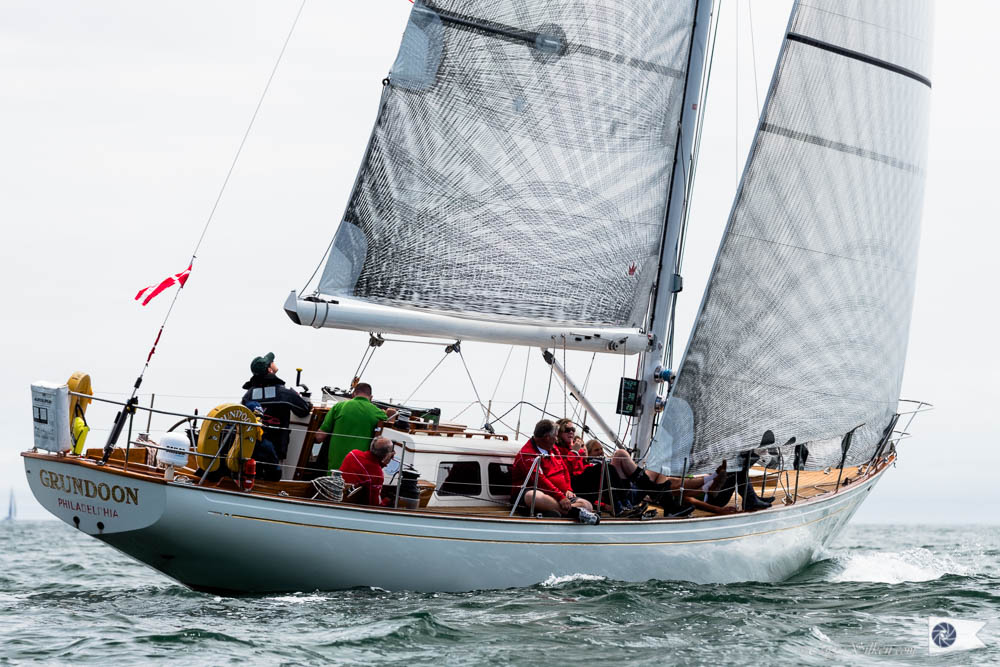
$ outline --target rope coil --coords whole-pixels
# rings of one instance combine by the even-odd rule
[[[331,470],[329,477],[319,477],[310,481],[317,493],[312,497],[315,499],[321,496],[325,499],[334,502],[343,502],[344,483],[341,471],[337,470]]]

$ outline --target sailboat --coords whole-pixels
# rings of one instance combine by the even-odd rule
[[[464,341],[542,348],[553,371],[584,406],[609,448],[625,447],[646,469],[681,478],[713,472],[722,461],[776,501],[761,511],[628,518],[606,514],[598,526],[513,512],[510,465],[522,443],[508,434],[447,423],[420,401],[394,406],[406,417],[384,426],[401,468],[414,471],[416,486],[399,475],[390,507],[349,504],[310,478],[318,420],[344,393],[324,388],[322,404],[293,424],[282,481],[253,483],[243,464],[257,421],[243,406],[227,405],[184,421],[188,439],[132,437],[137,401],[123,403],[104,449],[87,450],[69,437],[93,396],[78,383],[37,387],[35,448],[22,454],[29,483],[39,503],[62,520],[196,590],[242,593],[376,586],[392,590],[452,591],[523,586],[579,571],[619,580],[776,581],[798,572],[837,535],[897,458],[896,444],[922,405],[899,400],[912,305],[926,158],[931,21],[929,1],[818,0],[794,4],[745,167],[686,349],[673,371],[674,310],[683,286],[681,266],[704,111],[717,6],[706,0],[534,3],[416,0],[383,90],[373,130],[352,192],[313,292],[289,294],[283,309],[296,325],[368,332],[373,349],[389,334],[443,340],[459,355]],[[569,350],[637,358],[637,376],[622,378],[618,410],[632,419],[627,443],[610,427],[558,361]],[[204,471],[233,458],[233,475],[211,483]]]
[[[16,520],[17,512],[15,496],[13,490],[11,488],[9,499],[9,506],[7,516],[5,517],[5,521],[12,521]]]

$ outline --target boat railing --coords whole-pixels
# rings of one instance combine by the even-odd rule
[[[162,446],[147,438],[147,433],[141,433],[139,439],[132,439],[134,417],[138,411],[181,419],[167,430],[173,430],[185,423],[194,431],[198,421],[215,422],[231,427],[221,440],[219,448],[212,454],[198,451],[196,443],[189,434],[189,449],[185,452],[197,462],[208,461],[207,465],[197,467],[204,469],[197,484],[204,484],[208,477],[208,472],[217,460],[225,456],[234,436],[242,438],[242,429],[249,427],[262,428],[262,424],[173,411],[75,392],[68,392],[73,396],[111,405],[125,407],[129,415],[124,461],[124,466],[127,471],[130,459],[129,452],[133,445],[157,451],[163,450],[178,452],[178,448]],[[444,453],[424,447],[410,441],[394,442],[400,449],[398,470],[387,484],[391,485],[396,479],[393,506],[399,507],[403,476],[401,472],[409,466],[412,471],[414,461],[407,461],[422,453]],[[910,436],[908,429],[916,415],[934,409],[932,405],[923,401],[900,399],[900,403],[912,404],[912,410],[899,410],[897,418],[907,417],[906,425],[893,428],[885,444],[894,448],[898,442]],[[510,516],[514,516],[528,491],[533,491],[529,516],[534,516],[536,496],[541,469],[541,456],[536,456],[523,482],[520,486],[510,510]],[[603,499],[606,491],[613,492],[608,459],[601,456],[595,463],[602,467],[597,499]],[[300,471],[318,476],[329,474],[328,468],[284,463],[270,464],[284,471],[291,470],[293,474]],[[478,450],[465,452],[450,450],[450,454],[510,460],[514,451],[496,452]],[[875,470],[873,464],[885,448],[883,445],[869,463],[860,467],[859,471],[862,475]],[[320,432],[312,429],[288,427],[288,431],[308,434]],[[242,485],[244,459],[240,456],[240,469],[233,472]],[[466,495],[457,490],[453,495]],[[359,441],[370,439],[358,437]],[[553,452],[552,456],[562,456]]]
[[[910,437],[909,429],[913,421],[917,415],[933,410],[934,406],[927,402],[919,400],[901,398],[898,403],[912,404],[914,407],[910,410],[897,410],[897,418],[908,417],[905,424],[902,428],[894,428],[890,438],[890,444],[894,446],[904,439]]]
[[[247,427],[266,428],[263,424],[179,412],[76,392],[69,392],[70,395],[128,409],[128,434],[125,447],[124,467],[127,471],[131,457],[129,453],[132,446],[140,446],[148,450],[179,452],[177,448],[161,446],[148,438],[152,414],[181,418],[166,431],[172,431],[184,424],[197,431],[197,421],[216,422],[236,429],[234,435],[243,438],[242,429]],[[402,483],[402,472],[413,465],[407,459],[423,453],[445,453],[434,449],[420,447],[409,441],[393,441],[400,449],[400,455],[395,459],[399,464],[398,470],[390,480],[389,485],[396,484],[393,507],[399,506]],[[203,472],[199,480],[199,485],[206,482],[211,469],[220,458],[225,456],[232,437],[225,437],[214,454],[199,452],[193,438],[189,437],[189,449],[184,452],[200,464],[207,461],[205,465],[198,466]],[[291,471],[293,478],[297,472],[310,475],[305,481],[317,476],[325,476],[330,472],[327,468],[281,462],[267,464],[284,471]],[[510,461],[515,452],[470,451],[466,452],[456,450],[452,447],[447,453],[455,455],[465,455],[483,458],[494,458]],[[139,433],[139,438],[133,438],[135,413],[141,411],[148,413],[150,418],[146,425],[146,432]],[[306,428],[284,427],[286,431],[304,436],[323,432]],[[482,432],[483,437],[501,442],[507,442],[507,437]],[[360,443],[369,442],[370,438],[347,435],[342,435],[347,438],[356,438]],[[235,471],[242,482],[242,466],[240,471]],[[476,432],[464,434],[470,437],[480,434]],[[283,429],[276,426],[265,426],[269,429]],[[424,431],[417,431],[422,434],[434,435]],[[241,456],[240,465],[245,462]],[[390,423],[385,428],[393,428]],[[408,429],[400,429],[403,434]]]
[[[129,452],[132,445],[141,446],[148,450],[177,452],[177,448],[161,446],[148,438],[148,433],[140,433],[140,439],[133,439],[132,434],[134,427],[133,420],[137,411],[143,411],[151,415],[155,414],[182,418],[167,430],[169,432],[186,423],[193,425],[198,421],[213,422],[236,428],[236,435],[241,440],[243,436],[242,429],[249,427],[264,428],[263,424],[213,417],[205,415],[183,413],[111,399],[70,391],[69,395],[118,406],[128,409],[129,418],[124,460],[124,469],[128,469],[130,459]],[[213,465],[226,451],[230,443],[232,431],[229,436],[220,441],[217,451],[213,454],[199,452],[195,443],[189,439],[189,449],[184,452],[196,460],[205,472],[199,481],[199,485],[204,483]],[[277,463],[277,468],[326,473],[326,469],[308,468]],[[289,429],[289,431],[314,432],[307,429]],[[244,459],[240,456],[241,469],[238,473],[242,479],[242,466]],[[205,467],[200,464],[203,459],[210,459]]]

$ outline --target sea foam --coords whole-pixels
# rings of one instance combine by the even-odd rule
[[[867,582],[895,584],[905,582],[922,582],[935,580],[950,574],[965,575],[969,574],[969,569],[950,557],[937,555],[924,548],[915,548],[899,552],[869,552],[834,556],[833,560],[840,566],[840,571],[833,574],[831,578],[832,582]]]
[[[552,573],[541,585],[547,587],[552,587],[575,581],[604,581],[605,577],[597,575],[578,573],[558,576]]]

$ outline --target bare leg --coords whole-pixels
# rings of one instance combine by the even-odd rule
[[[632,459],[630,455],[623,449],[619,449],[615,451],[610,460],[610,464],[616,471],[622,479],[629,479],[637,469],[637,465]]]
[[[555,512],[560,514],[564,514],[561,509],[558,502],[550,496],[540,491],[529,490],[525,492],[521,502],[525,507],[530,509],[532,506],[532,499],[534,499],[534,508],[536,512]]]
[[[625,449],[617,449],[611,457],[610,463],[616,470],[623,479],[630,479],[639,467]],[[649,470],[645,470],[645,475],[652,483],[660,485],[671,479],[665,475]]]
[[[585,509],[589,511],[593,511],[593,506],[588,500],[581,498],[577,497],[572,503],[572,507],[577,507]]]
[[[687,493],[685,493],[685,502],[693,507],[715,514],[733,514],[738,512],[738,510],[728,505],[720,507],[704,502],[697,498],[688,497]]]

